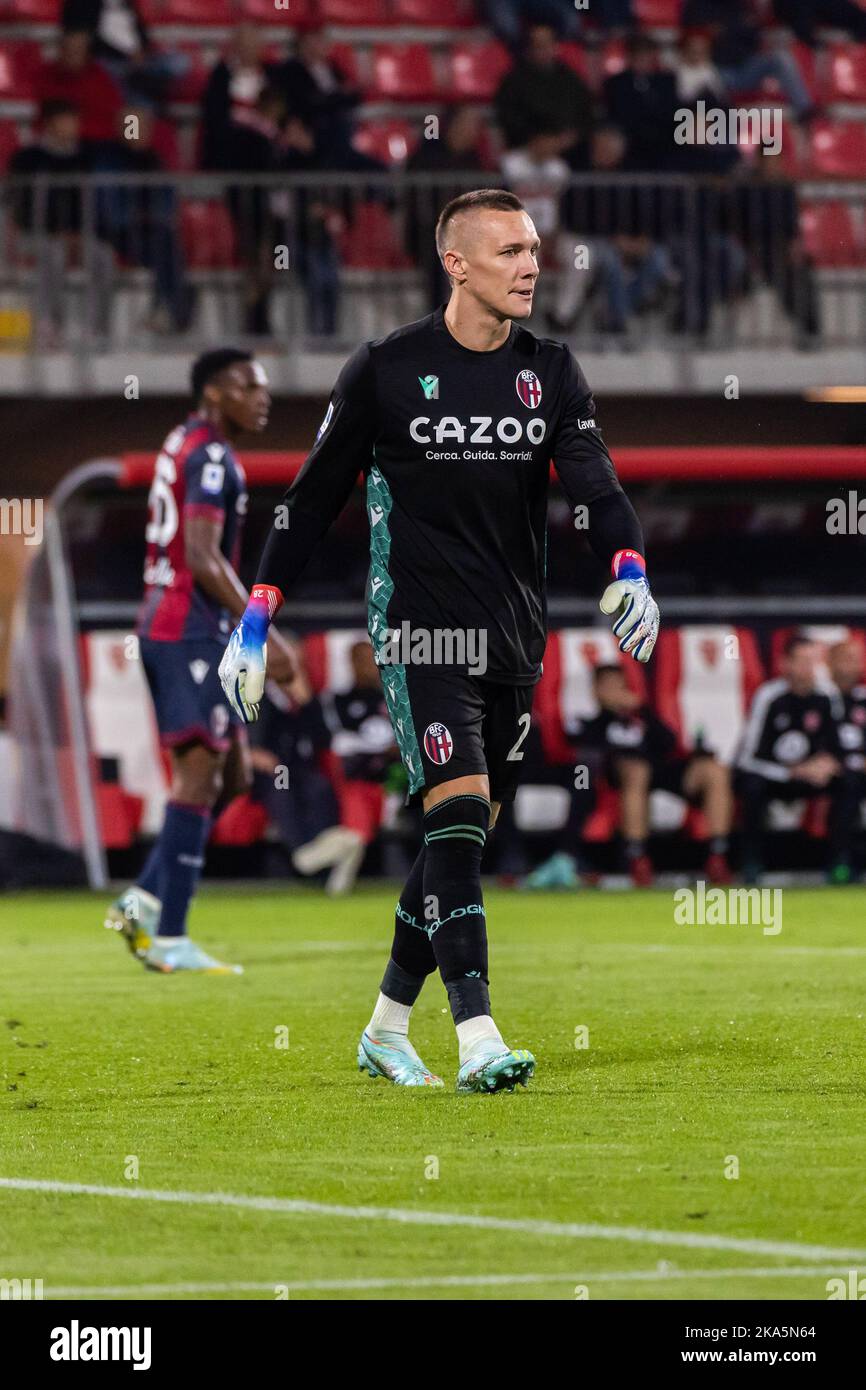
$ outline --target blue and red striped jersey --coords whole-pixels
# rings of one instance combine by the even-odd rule
[[[149,499],[149,515],[146,533],[147,549],[144,573],[145,592],[137,629],[140,636],[167,641],[207,637],[227,640],[231,626],[228,611],[196,584],[187,563],[184,531],[187,518],[204,515],[222,524],[220,549],[231,565],[237,570],[243,521],[247,505],[246,478],[233,450],[208,421],[195,414],[169,434],[157,458]]]

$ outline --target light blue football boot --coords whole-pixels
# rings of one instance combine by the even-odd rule
[[[156,897],[134,885],[122,893],[111,905],[106,914],[104,926],[120,933],[132,953],[140,959],[151,944],[158,931],[161,912],[161,903]]]
[[[529,890],[574,889],[581,887],[581,882],[573,856],[564,852],[557,852],[535,868],[523,881],[522,887]]]
[[[525,1086],[535,1072],[535,1059],[531,1053],[522,1049],[504,1050],[500,1044],[486,1043],[459,1068],[456,1091],[464,1093],[492,1093],[503,1089],[512,1090],[518,1084]]]
[[[400,1086],[423,1086],[442,1087],[444,1082],[427,1068],[405,1035],[387,1031],[378,1030],[374,1038],[366,1029],[362,1034],[358,1045],[357,1064],[360,1071],[367,1071],[371,1077],[383,1077]]]
[[[238,975],[243,973],[243,966],[224,963],[210,956],[186,936],[181,936],[166,942],[154,941],[139,957],[148,969],[164,973],[172,973],[182,971],[225,975],[232,974]]]

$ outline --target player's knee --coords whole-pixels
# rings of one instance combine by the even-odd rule
[[[201,746],[189,751],[177,765],[173,782],[173,794],[175,799],[191,804],[213,807],[218,799],[223,787],[223,776],[224,758]]]
[[[428,863],[433,858],[440,861],[462,862],[468,859],[480,861],[490,826],[490,803],[487,798],[473,793],[460,793],[439,802],[426,812],[424,818],[424,839]]]
[[[649,785],[651,773],[651,765],[647,760],[636,758],[625,758],[618,761],[618,773],[622,787],[630,789],[646,789]]]

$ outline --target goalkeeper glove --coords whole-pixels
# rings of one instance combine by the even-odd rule
[[[601,612],[617,615],[613,625],[614,636],[620,638],[619,647],[622,652],[629,653],[642,664],[648,661],[655,645],[659,629],[659,609],[652,596],[645,572],[645,561],[635,550],[622,550],[617,552],[612,561],[613,582],[605,590],[600,601]]]
[[[263,696],[267,663],[267,634],[270,621],[284,600],[279,589],[268,585],[255,585],[244,613],[230,638],[219,667],[219,675],[223,689],[232,708],[246,725],[258,719],[260,703]]]

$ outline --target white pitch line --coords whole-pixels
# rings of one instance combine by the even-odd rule
[[[0,1177],[0,1189],[92,1196],[191,1205],[232,1207],[250,1210],[438,1227],[459,1227],[588,1240],[610,1240],[653,1245],[737,1251],[741,1253],[813,1260],[866,1261],[866,1248],[831,1247],[761,1239],[583,1223],[558,1222],[371,1206],[350,1206],[312,1202],[307,1200],[222,1193],[189,1192]]]
[[[539,1273],[466,1276],[435,1276],[403,1279],[395,1278],[361,1278],[349,1280],[328,1280],[208,1283],[150,1284],[119,1286],[47,1286],[48,1298],[143,1296],[150,1294],[265,1292],[273,1294],[276,1289],[292,1292],[367,1291],[402,1289],[529,1286],[555,1284],[587,1284],[634,1282],[652,1282],[671,1279],[792,1278],[818,1278],[848,1273],[839,1264],[816,1267],[721,1268],[713,1270],[685,1270],[663,1269],[615,1272],[543,1274]]]

